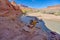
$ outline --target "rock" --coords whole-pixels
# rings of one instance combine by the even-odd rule
[[[17,8],[13,5],[7,0],[0,0],[0,16],[2,16],[14,18],[15,16],[15,18],[19,16],[23,13],[20,9],[17,9],[18,7]]]
[[[42,28],[38,29],[39,28],[35,28],[32,33],[28,32],[22,29],[25,27],[28,27],[24,24],[26,23],[20,22],[22,21],[18,18],[22,15],[22,11],[19,11],[21,10],[16,8],[17,6],[16,7],[13,5],[7,0],[0,0],[0,6],[1,4],[0,9],[0,40],[60,40],[59,37],[60,39],[60,35],[56,33],[56,35],[53,35],[53,33],[47,33],[47,32],[42,30]],[[31,29],[30,28],[30,30],[31,30]]]

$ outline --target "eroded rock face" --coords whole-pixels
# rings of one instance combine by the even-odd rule
[[[0,17],[0,40],[59,40],[59,38],[60,38],[58,34],[54,35],[56,34],[53,35],[53,33],[49,34],[41,29],[35,28],[35,30],[31,33],[24,30],[23,29],[24,26],[28,27],[27,26],[18,20],[16,20],[14,21],[5,17]]]
[[[18,7],[13,5],[7,0],[0,0],[0,16],[8,17],[12,17],[10,18],[14,17],[13,18],[21,15],[22,13],[23,12],[19,9],[18,8]]]
[[[20,20],[16,20],[14,21],[7,18],[1,17],[0,18],[0,40],[40,40],[40,39],[44,40],[42,39],[46,40],[47,38],[47,34],[45,32],[41,30],[36,28],[32,34],[30,34],[30,33],[23,30],[23,26],[26,26],[22,23],[18,21]]]
[[[23,26],[24,28],[26,26],[27,27],[25,24],[18,19],[18,17],[22,15],[22,11],[20,11],[20,10],[16,8],[17,6],[16,7],[13,5],[7,0],[0,0],[0,6],[1,4],[0,9],[0,40],[60,40],[59,38],[60,38],[58,34],[55,34],[51,32],[49,35],[46,31],[44,31],[40,28],[41,29],[35,28],[32,33],[30,32],[26,32],[28,31],[23,30]]]

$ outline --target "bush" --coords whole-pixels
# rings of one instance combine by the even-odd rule
[[[60,12],[56,12],[56,13],[53,14],[57,16],[60,15]]]

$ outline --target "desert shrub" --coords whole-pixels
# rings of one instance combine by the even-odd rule
[[[23,9],[22,11],[24,16],[25,14],[26,16],[27,11]]]
[[[56,13],[53,14],[57,16],[60,15],[60,12],[56,12]]]

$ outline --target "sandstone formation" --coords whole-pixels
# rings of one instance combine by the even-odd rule
[[[8,0],[0,0],[0,16],[8,17],[12,17],[11,18],[20,16],[22,13],[22,12],[19,8],[18,6],[15,6],[11,4]]]
[[[41,9],[41,10],[46,11],[52,10],[55,11],[59,11],[60,9],[60,5],[55,5],[53,6],[49,6],[46,8]]]
[[[26,23],[21,22],[19,18],[22,14],[22,12],[19,8],[18,6],[14,5],[13,5],[7,0],[0,0],[0,40],[60,40],[60,35],[56,33],[53,32],[49,33],[45,31],[40,28],[36,28],[33,30],[32,31],[34,32],[31,33],[24,30],[23,31],[23,27],[28,27],[24,24]]]
[[[11,4],[17,6],[24,12],[36,12],[38,9],[28,7],[28,6],[22,4],[18,4],[18,5],[13,1],[12,0]]]

